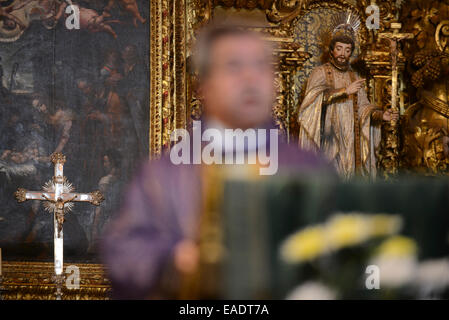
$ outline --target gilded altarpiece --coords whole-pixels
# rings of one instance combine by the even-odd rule
[[[368,1],[364,0],[314,1],[310,0],[296,1],[269,0],[265,1],[200,1],[189,0],[177,2],[171,6],[161,6],[162,19],[153,21],[154,28],[163,32],[157,36],[159,44],[153,42],[152,53],[153,64],[152,83],[154,88],[160,89],[152,98],[151,106],[153,111],[151,149],[154,158],[170,149],[170,133],[177,127],[189,127],[192,119],[198,119],[201,115],[201,100],[196,91],[196,75],[190,67],[190,57],[197,30],[215,20],[225,20],[230,17],[240,17],[254,22],[251,28],[261,32],[267,40],[274,43],[277,66],[276,86],[277,90],[277,98],[273,108],[273,119],[290,143],[296,143],[299,128],[297,122],[297,109],[303,97],[306,82],[311,70],[317,65],[326,61],[331,21],[336,16],[350,12],[360,18],[361,27],[357,35],[356,48],[351,62],[355,70],[367,79],[367,88],[371,100],[383,108],[390,108],[392,76],[391,66],[390,43],[379,38],[380,33],[390,32],[390,23],[399,21],[404,1]],[[402,164],[401,157],[402,139],[400,126],[383,125],[383,141],[377,153],[381,175],[391,177],[397,174]],[[379,10],[379,25],[374,29],[367,29],[366,20],[372,12],[366,9],[373,3]],[[398,96],[402,113],[407,109],[408,97],[403,91],[405,84],[401,76],[398,81],[399,85]],[[399,71],[404,69],[404,57],[399,43],[398,52],[398,61]]]
[[[354,69],[367,79],[367,89],[371,101],[384,109],[391,107],[393,82],[397,86],[396,99],[401,118],[398,124],[383,123],[381,144],[377,152],[379,176],[390,179],[401,173],[420,173],[428,175],[446,174],[448,157],[447,91],[444,78],[447,73],[448,1],[387,1],[383,0],[371,1],[364,0],[328,1],[305,0],[301,1],[264,0],[256,1],[189,1],[177,2],[165,12],[169,12],[160,23],[160,30],[167,31],[166,49],[160,51],[166,55],[158,55],[160,70],[167,70],[167,75],[156,80],[163,90],[160,99],[152,101],[152,107],[161,112],[152,126],[158,129],[152,135],[152,155],[157,156],[170,148],[169,134],[175,127],[188,127],[193,119],[199,118],[201,114],[201,98],[195,92],[195,75],[189,63],[196,32],[203,26],[216,19],[238,16],[255,20],[253,29],[263,32],[266,39],[275,43],[277,62],[277,99],[273,109],[273,119],[291,143],[296,143],[298,128],[296,113],[303,96],[307,78],[313,68],[327,59],[327,28],[334,16],[350,11],[361,19],[361,27],[357,36],[356,48],[351,62]],[[409,36],[398,41],[395,49],[398,77],[394,81],[392,75],[392,47],[387,35],[395,32]],[[378,25],[372,29],[367,27],[372,21],[373,9],[368,9],[371,4],[378,8]],[[171,69],[173,77],[168,76]]]

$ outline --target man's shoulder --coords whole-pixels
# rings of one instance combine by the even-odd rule
[[[325,75],[327,73],[331,73],[337,70],[332,66],[331,62],[327,62],[317,66],[313,69],[312,68],[311,76]],[[359,72],[355,70],[351,67],[349,67],[349,69],[345,72],[347,72],[353,75],[356,80],[361,78]]]

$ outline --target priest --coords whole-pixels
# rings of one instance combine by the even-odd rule
[[[168,156],[160,160],[144,164],[129,187],[122,207],[115,220],[111,222],[105,233],[103,245],[103,257],[108,268],[115,298],[217,298],[209,291],[189,290],[206,283],[217,282],[218,274],[208,273],[210,278],[206,279],[206,274],[201,267],[203,250],[201,244],[204,238],[205,203],[209,192],[219,189],[219,181],[210,174],[216,166],[205,164],[174,164]],[[212,25],[200,34],[194,59],[200,81],[200,92],[204,109],[203,128],[214,128],[218,133],[228,129],[240,130],[273,128],[270,116],[275,97],[273,59],[271,48],[259,35],[237,25]],[[291,170],[308,172],[317,171],[333,174],[333,172],[324,160],[312,153],[279,142],[279,148],[271,150],[278,153],[279,173]],[[230,169],[239,168],[236,172],[239,177],[257,175],[258,170],[251,170],[252,166],[229,165]],[[254,152],[248,145],[231,147],[237,154]],[[256,149],[262,145],[277,143],[278,135],[273,142],[269,138],[258,142]],[[209,246],[207,252],[212,253],[217,249]]]

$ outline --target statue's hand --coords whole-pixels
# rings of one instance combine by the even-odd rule
[[[357,93],[362,87],[365,81],[365,79],[360,79],[351,83],[346,89],[346,93],[347,95],[351,95]]]
[[[386,121],[390,122],[391,121],[397,121],[399,118],[399,112],[394,112],[390,110],[386,110],[383,114],[383,120]]]

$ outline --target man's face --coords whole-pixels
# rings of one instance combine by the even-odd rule
[[[211,47],[209,71],[201,85],[201,91],[204,101],[206,114],[222,123],[229,128],[240,128],[245,129],[260,126],[269,119],[271,107],[274,100],[274,72],[272,64],[272,53],[263,40],[251,35],[230,35],[217,40]]]
[[[334,59],[341,65],[347,65],[349,62],[350,57],[352,53],[352,46],[353,45],[340,42],[336,42],[334,48],[332,52]]]

